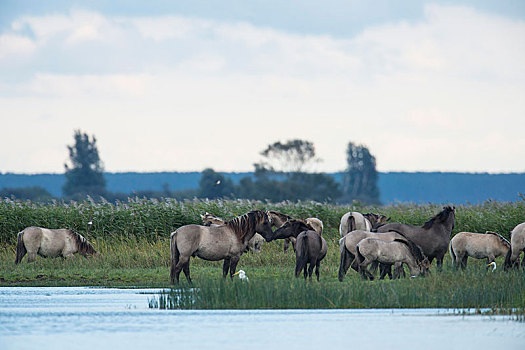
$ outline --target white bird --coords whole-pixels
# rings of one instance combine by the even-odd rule
[[[234,275],[238,275],[238,276],[241,281],[245,281],[248,282],[249,280],[249,279],[246,275],[245,271],[243,270],[239,270],[238,272],[234,273]]]
[[[215,185],[219,185],[221,182],[221,180],[217,180],[215,184]]]
[[[495,262],[494,261],[492,262],[486,265],[488,266],[486,267],[493,266],[493,269],[490,271],[494,272],[496,270],[497,266]]]

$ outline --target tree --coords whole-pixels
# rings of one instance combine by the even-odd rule
[[[6,187],[1,189],[0,192],[0,198],[13,197],[16,199],[25,200],[29,200],[41,202],[47,202],[53,199],[52,195],[44,188],[39,186],[28,186],[24,187],[10,188]]]
[[[379,204],[379,189],[377,184],[378,178],[378,174],[376,170],[376,163],[375,158],[364,145],[359,145],[349,142],[347,150],[347,160],[348,166],[343,178],[343,192],[342,201],[348,201],[357,200],[371,204]]]
[[[216,172],[212,169],[208,168],[203,171],[199,183],[199,197],[212,199],[230,197],[234,194],[234,186],[232,180],[219,173]]]
[[[106,192],[106,181],[103,174],[103,166],[99,156],[95,136],[90,139],[88,135],[79,130],[75,130],[74,135],[75,144],[68,147],[71,165],[65,164],[65,173],[66,181],[63,187],[63,191],[66,196],[72,197],[74,196],[79,198],[88,195],[104,195]]]
[[[260,153],[266,159],[261,163],[255,164],[256,168],[259,167],[275,172],[283,172],[287,173],[302,172],[305,170],[310,163],[319,161],[321,160],[315,157],[315,149],[312,142],[304,140],[295,139],[287,141],[286,143],[276,142],[268,146],[265,150]]]

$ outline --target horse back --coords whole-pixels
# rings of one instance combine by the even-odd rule
[[[220,260],[232,255],[240,254],[241,249],[241,245],[234,233],[225,226],[212,226],[190,225],[185,225],[176,230],[171,237],[178,249],[181,255],[190,256],[197,256],[206,260]]]

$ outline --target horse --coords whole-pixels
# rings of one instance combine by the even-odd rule
[[[265,240],[260,234],[256,233],[255,234],[252,239],[249,240],[245,251],[251,251],[255,253],[260,253]],[[223,219],[207,212],[206,211],[205,215],[200,215],[204,226],[219,225],[224,225],[226,221]]]
[[[315,231],[311,230],[307,230],[298,234],[296,240],[296,261],[295,274],[296,278],[299,277],[301,270],[304,270],[304,275],[305,281],[308,275],[310,281],[312,278],[312,274],[314,267],[317,280],[318,282],[320,278],[319,273],[320,262],[323,260],[327,253],[327,243],[325,239]]]
[[[510,239],[511,247],[508,252],[506,256],[504,265],[504,269],[507,270],[514,267],[518,269],[519,259],[520,255],[522,251],[525,253],[525,223],[521,223],[512,230]],[[525,254],[523,259],[521,263],[521,267],[525,267]]]
[[[190,275],[189,263],[191,256],[196,256],[202,259],[211,261],[224,260],[223,267],[223,279],[229,272],[232,279],[241,255],[247,245],[249,240],[258,232],[268,241],[272,238],[273,234],[268,215],[264,212],[260,210],[255,210],[226,222],[224,225],[216,226],[186,225],[179,228],[170,235],[170,247],[171,257],[170,280],[172,284],[175,282],[179,283],[180,272],[183,271],[189,284],[192,283]]]
[[[339,229],[340,236],[343,237],[348,233],[356,230],[371,231],[376,229],[380,226],[384,225],[390,218],[383,215],[379,214],[372,213],[362,214],[358,212],[347,212],[341,217]]]
[[[444,256],[449,248],[450,236],[454,228],[455,220],[455,215],[456,209],[452,206],[445,206],[442,211],[426,222],[421,226],[417,226],[399,223],[389,223],[379,227],[376,232],[382,232],[395,231],[402,234],[419,246],[420,246],[431,264],[435,257],[437,261],[437,268],[441,270]]]
[[[510,248],[510,244],[508,240],[496,233],[488,231],[485,234],[481,233],[461,232],[457,234],[450,240],[449,251],[453,265],[457,270],[460,266],[464,270],[467,265],[467,260],[469,256],[478,259],[487,258],[487,265],[495,261],[495,258],[502,256],[506,256]]]
[[[274,227],[277,229],[284,225],[288,220],[293,219],[290,216],[280,212],[271,210],[266,212],[270,218],[272,227]],[[292,243],[293,247],[295,246],[295,237],[285,239],[284,244],[284,252],[287,252],[289,248],[290,243]]]
[[[396,264],[400,264],[404,263],[408,265],[410,272],[412,278],[421,275],[425,275],[428,271],[430,264],[419,246],[407,239],[395,239],[392,241],[386,241],[375,238],[365,238],[358,243],[356,247],[356,255],[359,265],[359,271],[363,279],[369,278],[371,281],[375,278],[367,269],[368,265],[374,261],[389,265]]]
[[[17,238],[16,255],[15,264],[20,263],[25,254],[28,254],[27,262],[33,262],[38,254],[44,257],[54,257],[61,256],[65,258],[72,257],[77,252],[84,256],[98,254],[92,245],[81,235],[70,229],[50,229],[32,226],[25,229],[18,233]]]
[[[317,233],[312,226],[306,223],[306,221],[298,219],[291,219],[275,231],[271,240],[292,238],[296,238],[301,232],[306,231],[312,231]]]
[[[285,214],[275,211],[267,211],[268,214],[271,220],[272,226],[278,228],[282,227],[286,222],[293,219],[293,218]],[[324,228],[323,223],[320,219],[311,217],[304,220],[309,225],[310,225],[313,230],[322,235],[323,229]],[[284,251],[287,252],[290,242],[295,250],[295,237],[291,236],[291,237],[284,239]]]
[[[350,266],[356,271],[359,271],[359,266],[357,260],[355,259],[356,255],[356,246],[363,238],[375,238],[387,241],[392,241],[395,239],[407,239],[402,235],[394,231],[382,233],[369,232],[362,230],[353,230],[339,240],[339,245],[341,254],[340,259],[339,276],[338,274],[339,281],[342,281]]]

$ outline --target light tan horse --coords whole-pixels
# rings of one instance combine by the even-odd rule
[[[256,233],[253,238],[249,240],[245,251],[251,251],[255,253],[260,253],[265,240],[260,234]],[[223,219],[207,212],[206,211],[205,215],[200,215],[204,226],[219,225],[224,225],[226,221]]]
[[[347,212],[341,217],[339,229],[340,236],[343,237],[348,233],[352,231],[358,230],[367,231],[371,231],[387,223],[390,218],[380,214],[370,213],[362,214],[358,212]]]
[[[339,240],[339,244],[341,256],[340,255],[339,281],[342,281],[350,266],[356,271],[359,271],[358,261],[356,259],[357,252],[356,251],[357,244],[362,240],[366,238],[374,238],[386,241],[392,241],[395,239],[407,239],[397,232],[391,232],[379,233],[360,230],[356,230],[349,233]],[[374,267],[374,271],[375,269],[377,266]]]
[[[521,223],[512,230],[510,240],[511,248],[508,252],[506,257],[504,266],[506,270],[513,267],[518,268],[519,260],[520,255],[522,251],[525,253],[525,223]],[[525,267],[525,254],[521,263],[521,267]]]
[[[171,234],[170,242],[171,260],[170,277],[171,283],[179,282],[179,275],[182,270],[191,285],[191,280],[189,266],[191,256],[196,256],[202,259],[211,261],[224,260],[223,269],[223,277],[227,276],[229,270],[231,279],[232,278],[241,255],[250,240],[256,232],[261,234],[267,241],[272,239],[273,234],[268,216],[265,212],[259,210],[255,210],[227,222],[223,225],[216,226],[186,225],[181,227]]]
[[[71,257],[77,252],[84,256],[98,254],[93,247],[83,236],[69,229],[50,229],[38,227],[28,227],[18,233],[15,264],[19,264],[27,252],[28,256],[27,262],[31,262],[35,260],[37,254],[46,257],[55,257],[59,256],[66,257]]]
[[[494,262],[497,257],[502,256],[506,256],[510,248],[510,243],[503,237],[496,233],[487,231],[485,234],[481,233],[461,232],[457,234],[451,239],[449,247],[449,252],[451,256],[453,265],[457,270],[460,266],[464,270],[467,265],[468,256],[478,259],[487,259],[487,264]]]
[[[407,239],[396,239],[392,241],[386,241],[374,238],[365,238],[358,243],[356,249],[356,255],[359,265],[359,270],[363,278],[373,280],[374,276],[367,270],[368,265],[375,261],[388,265],[405,263],[408,266],[412,277],[423,275],[428,272],[430,264],[419,246]]]

